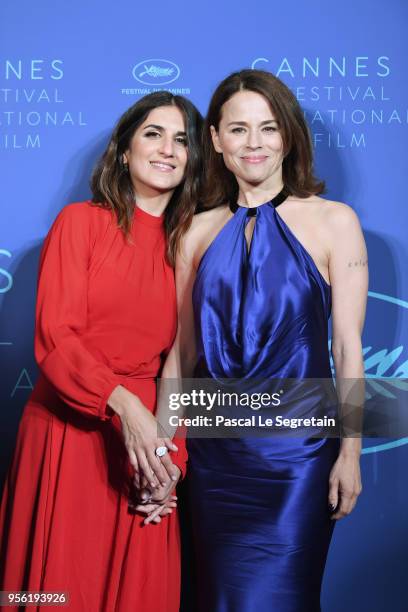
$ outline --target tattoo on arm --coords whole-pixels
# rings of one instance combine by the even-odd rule
[[[360,258],[359,260],[349,261],[348,266],[349,268],[362,267],[367,266],[368,264],[368,259],[366,258]]]

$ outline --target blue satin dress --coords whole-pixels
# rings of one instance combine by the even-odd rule
[[[320,610],[320,594],[323,572],[334,524],[328,506],[328,478],[339,451],[338,438],[275,438],[189,439],[189,483],[198,584],[197,610],[208,612],[316,612]],[[199,358],[198,376],[216,378],[331,378],[328,348],[328,320],[331,308],[331,289],[319,272],[311,257],[277,212],[276,200],[251,209],[237,206],[234,215],[221,230],[202,257],[193,290],[193,302]],[[256,216],[250,249],[245,238],[246,224],[254,212]]]

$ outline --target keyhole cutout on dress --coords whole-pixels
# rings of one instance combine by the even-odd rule
[[[255,226],[256,219],[256,215],[254,216],[249,216],[247,217],[247,221],[245,229],[245,237],[247,248],[247,253],[249,256],[252,240],[253,234]]]

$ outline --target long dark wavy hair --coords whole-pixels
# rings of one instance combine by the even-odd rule
[[[164,213],[164,224],[167,241],[167,257],[170,264],[174,265],[175,259],[180,238],[189,228],[199,197],[202,173],[201,136],[203,119],[196,107],[186,98],[163,91],[148,94],[138,101],[121,116],[114,129],[107,147],[96,166],[91,179],[92,201],[95,205],[112,210],[116,215],[118,225],[128,237],[129,236],[135,205],[135,198],[130,176],[123,161],[123,155],[129,148],[130,142],[137,128],[142,124],[153,109],[165,106],[176,106],[181,112],[185,120],[188,155],[184,179],[174,191]]]
[[[313,150],[309,131],[300,106],[289,88],[279,79],[268,72],[259,70],[246,69],[231,74],[218,85],[211,99],[203,131],[203,143],[205,175],[201,200],[203,210],[238,201],[238,184],[233,173],[226,168],[222,154],[216,152],[212,143],[210,129],[212,125],[218,131],[222,113],[222,107],[235,93],[246,90],[258,93],[267,100],[274,115],[279,124],[283,143],[283,163],[282,170],[284,187],[288,194],[303,198],[324,192],[324,183],[315,178],[313,171]]]

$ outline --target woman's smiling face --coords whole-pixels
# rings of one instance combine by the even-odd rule
[[[175,106],[162,106],[152,110],[135,132],[130,142],[128,150],[124,153],[123,162],[128,164],[130,177],[136,193],[148,188],[159,193],[173,190],[183,181],[187,162],[187,140],[185,122],[182,112]]]
[[[265,182],[265,188],[270,181],[281,180],[283,155],[283,142],[278,123],[272,112],[268,102],[262,95],[252,91],[244,90],[236,93],[223,105],[218,131],[211,125],[211,132],[214,146],[217,153],[222,153],[225,165],[236,177],[239,183],[261,186]]]

